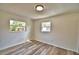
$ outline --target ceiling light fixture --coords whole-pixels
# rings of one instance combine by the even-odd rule
[[[44,10],[44,6],[42,5],[36,5],[35,8],[36,11],[43,11]]]

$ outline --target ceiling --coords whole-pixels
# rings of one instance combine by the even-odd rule
[[[1,2],[0,6],[0,10],[2,10],[13,13],[27,17],[31,18],[32,19],[38,19],[47,17],[57,15],[62,13],[71,12],[75,12],[73,11],[78,12],[79,12],[79,4],[77,3],[40,3],[42,6],[43,4],[45,8],[44,11],[40,12],[36,12],[34,8],[34,6],[38,5],[39,3],[8,3],[2,4]]]

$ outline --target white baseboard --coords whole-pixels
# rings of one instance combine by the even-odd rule
[[[22,41],[24,42],[18,42],[20,43],[10,45],[2,48],[0,48],[0,50],[3,50],[14,46],[25,43],[27,41]]]

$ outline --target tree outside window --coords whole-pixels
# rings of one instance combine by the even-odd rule
[[[10,31],[16,32],[19,31],[25,31],[25,29],[26,23],[24,22],[14,20],[10,20]]]

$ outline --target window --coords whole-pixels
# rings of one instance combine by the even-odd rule
[[[24,22],[14,20],[10,20],[10,31],[16,32],[21,31],[25,31],[25,29],[26,23]]]
[[[50,32],[51,30],[51,22],[47,21],[49,22],[42,22],[41,27],[41,31],[44,32]]]

